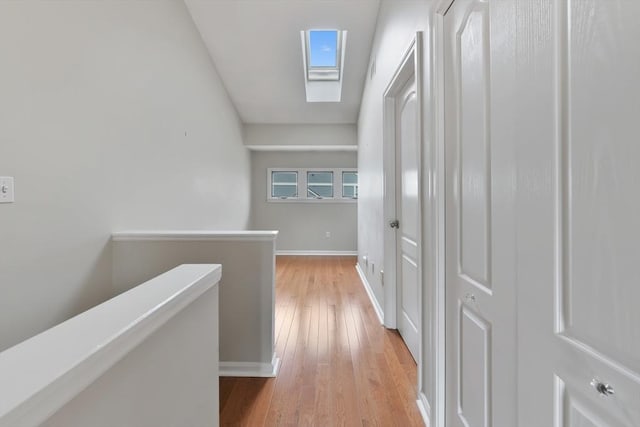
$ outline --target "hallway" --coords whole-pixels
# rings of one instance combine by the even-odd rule
[[[315,425],[319,426],[342,425],[348,426],[361,425],[409,426],[423,424],[415,402],[417,377],[416,365],[398,334],[381,327],[355,269],[356,257],[292,257],[278,256],[276,271],[276,353],[281,359],[281,367],[277,378],[220,378],[220,425],[272,426]]]

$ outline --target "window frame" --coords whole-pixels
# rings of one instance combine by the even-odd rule
[[[324,170],[307,170],[306,183],[306,199],[331,199],[335,198],[336,192],[336,180],[335,171],[328,169]],[[309,196],[310,186],[325,187],[331,187],[331,197],[323,197],[325,196],[311,197]],[[331,174],[331,183],[316,182],[309,184],[309,174],[315,174],[313,173]]]
[[[343,197],[343,172],[349,172],[358,173],[357,168],[333,168],[315,167],[311,168],[281,167],[267,168],[267,202],[274,203],[356,203],[358,198]],[[313,198],[308,196],[307,174],[311,172],[333,172],[333,197]],[[298,183],[298,188],[297,197],[272,197],[272,180],[273,172],[297,172]]]
[[[306,65],[306,75],[307,81],[341,81],[342,71],[343,31],[335,29],[310,29],[304,31],[305,52],[304,53]],[[311,32],[321,32],[323,31],[328,31],[335,32],[337,37],[336,46],[336,66],[312,66],[311,63],[311,44],[310,44]]]
[[[359,179],[357,170],[342,170],[341,175],[340,181],[341,181],[340,193],[342,198],[348,199],[352,199],[357,200],[359,191]],[[344,178],[345,173],[356,173],[356,183],[345,183]],[[354,192],[355,196],[353,197],[349,197],[344,195],[344,189],[345,185],[354,188]]]
[[[298,198],[300,193],[299,180],[299,172],[294,169],[289,170],[275,170],[269,173],[270,184],[268,192],[269,196],[274,199],[279,199]],[[273,190],[275,185],[288,186],[295,186],[295,196],[291,197],[285,196],[273,196]],[[296,175],[296,179],[295,182],[281,182],[273,183],[273,172],[278,173],[292,173]]]

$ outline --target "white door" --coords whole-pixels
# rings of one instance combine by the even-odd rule
[[[446,213],[445,219],[446,273],[446,425],[473,427],[516,427],[516,402],[515,267],[514,165],[515,153],[513,147],[512,106],[502,100],[509,95],[512,65],[493,59],[509,53],[510,26],[507,21],[495,26],[513,2],[491,2],[475,0],[456,0],[444,15],[445,57],[445,183]]]
[[[419,361],[419,327],[420,323],[419,304],[419,242],[420,228],[419,205],[419,141],[418,100],[416,86],[415,73],[412,73],[395,98],[396,160],[396,212],[399,222],[396,239],[398,300],[399,304],[398,329],[414,359]]]
[[[519,418],[521,426],[569,426],[573,427],[640,426],[640,212],[640,2],[633,0],[537,0],[522,18],[516,38],[525,37],[533,43],[521,43],[517,57],[522,59],[518,146],[518,195],[519,329],[521,341]]]

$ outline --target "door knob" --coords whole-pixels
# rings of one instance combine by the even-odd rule
[[[599,380],[594,378],[590,383],[592,387],[594,387],[597,392],[603,396],[609,396],[614,394],[615,392],[612,386],[606,383],[604,383]]]
[[[396,219],[389,222],[389,226],[392,228],[394,228],[398,229],[399,227],[399,220]]]

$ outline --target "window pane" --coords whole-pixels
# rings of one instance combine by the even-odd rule
[[[333,172],[327,171],[329,172],[307,172],[307,197],[312,198],[333,198]]]
[[[318,172],[308,172],[308,184],[316,184],[333,185],[333,172],[329,171],[322,171]]]
[[[344,185],[343,188],[343,197],[348,198],[357,198],[357,186],[355,185]]]
[[[280,184],[281,183],[297,183],[297,172],[293,171],[280,171],[276,172],[272,172],[272,182]]]
[[[283,198],[293,197],[297,197],[297,186],[291,185],[274,185],[272,188],[272,197]]]
[[[272,182],[271,197],[278,198],[282,198],[297,197],[297,172],[287,171],[279,171],[277,172],[272,172]]]
[[[333,30],[329,31],[319,31],[313,30],[309,32],[309,67],[337,67],[337,48],[338,36],[337,31]]]
[[[349,198],[358,198],[357,172],[342,172],[342,183],[343,181],[342,190],[342,197]]]
[[[343,172],[343,183],[346,184],[357,184],[357,172]]]

